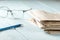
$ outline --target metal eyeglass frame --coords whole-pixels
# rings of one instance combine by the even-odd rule
[[[6,8],[7,9],[3,9],[1,10],[6,10],[7,12],[7,17],[10,11],[12,17],[14,17],[14,19],[21,19],[19,18],[15,18],[13,12],[14,11],[12,10],[6,6],[1,6],[0,9],[2,8]],[[13,10],[15,11],[22,11],[23,12],[23,16],[24,18],[24,13],[30,10],[32,10],[32,8],[31,8],[27,10]],[[5,18],[6,18],[6,17],[2,17]]]

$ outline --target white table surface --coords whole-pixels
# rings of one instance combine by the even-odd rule
[[[4,18],[0,18],[0,28],[6,27],[12,25],[19,24],[23,24],[23,27],[16,28],[16,30],[14,29],[8,30],[1,32],[0,33],[0,40],[59,40],[60,39],[60,35],[50,35],[46,33],[41,29],[39,28],[35,25],[34,25],[28,21],[26,20],[17,20]]]

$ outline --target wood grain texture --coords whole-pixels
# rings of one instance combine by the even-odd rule
[[[59,34],[60,34],[60,31],[45,31],[46,33],[51,34],[56,34],[54,35]]]

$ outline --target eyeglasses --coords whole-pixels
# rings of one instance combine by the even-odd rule
[[[24,18],[24,12],[31,10],[32,9],[22,10],[12,10],[5,6],[1,6],[0,9],[0,17],[5,18],[9,18],[16,19],[20,19]]]

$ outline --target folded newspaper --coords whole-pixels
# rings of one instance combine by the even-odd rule
[[[33,10],[26,12],[34,18],[29,19],[31,22],[35,24],[39,27],[43,29],[44,29],[44,31],[50,34],[60,34],[60,14],[58,13],[52,13],[41,10]]]

